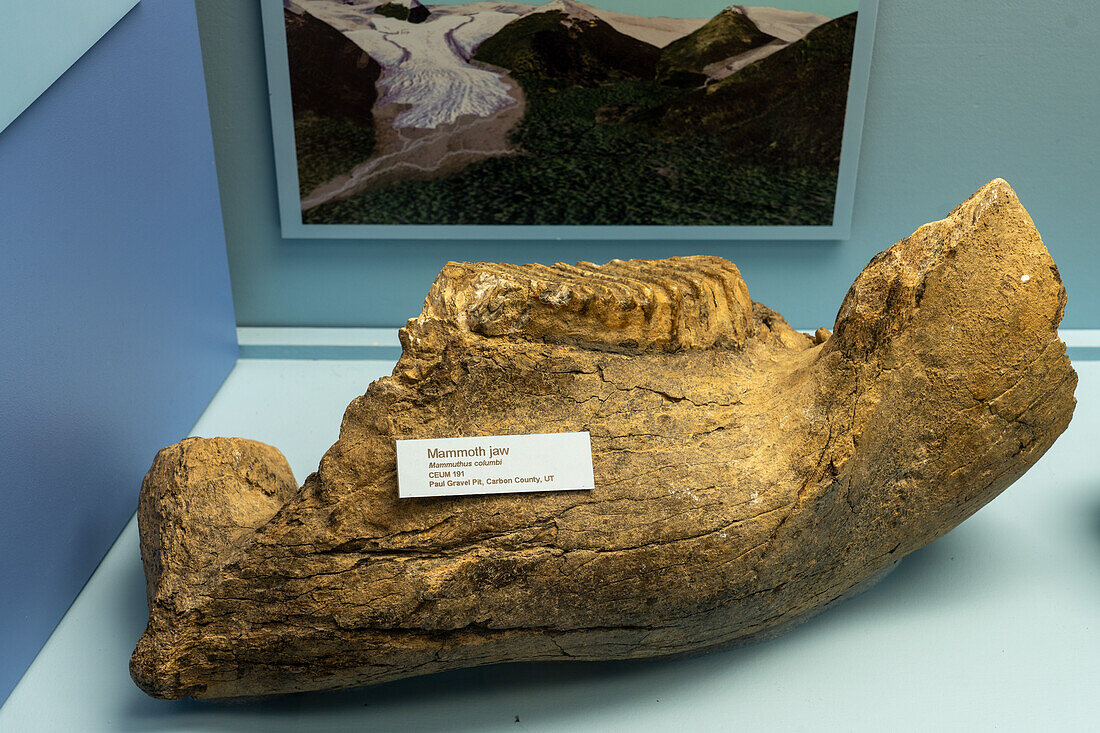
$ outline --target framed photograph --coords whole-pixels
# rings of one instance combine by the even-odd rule
[[[724,0],[593,0],[586,4],[565,0],[538,3],[454,0],[262,0],[282,229],[286,238],[767,239],[843,239],[848,238],[878,0],[775,0],[777,7],[727,5]]]

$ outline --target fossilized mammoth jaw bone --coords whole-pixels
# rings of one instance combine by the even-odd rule
[[[459,667],[507,661],[633,658],[683,653],[772,635],[862,587],[908,553],[944,534],[1011,484],[1045,452],[1071,419],[1076,378],[1057,334],[1066,296],[1054,264],[1011,187],[998,179],[942,220],[928,225],[873,259],[844,298],[832,336],[806,337],[751,299],[735,266],[714,256],[570,266],[448,265],[433,284],[422,314],[402,330],[403,354],[391,377],[378,380],[348,407],[336,442],[300,489],[276,450],[244,439],[190,439],[160,451],[142,486],[139,517],[151,617],[130,663],[134,680],[154,697],[232,697],[362,685]],[[579,492],[400,500],[395,481],[394,439],[590,430],[597,488]]]

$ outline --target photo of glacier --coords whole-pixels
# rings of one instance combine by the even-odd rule
[[[741,6],[703,0],[679,3],[553,0],[543,4],[483,1],[422,4],[417,0],[283,0],[299,189],[303,224],[682,226],[827,226],[832,225],[859,0],[805,0],[795,8]],[[699,17],[674,17],[684,9]]]

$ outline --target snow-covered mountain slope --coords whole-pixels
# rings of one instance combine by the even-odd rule
[[[584,19],[594,16],[603,20],[619,32],[650,44],[661,47],[696,30],[707,22],[710,18],[645,17],[607,10],[571,0],[555,0],[541,5],[510,2],[494,2],[489,1],[460,6],[428,5],[434,14],[455,9],[494,8],[523,14],[559,10],[573,17]]]
[[[647,17],[611,11],[571,0],[553,0],[543,5],[531,6],[530,12],[547,12],[556,10],[580,20],[602,19],[618,32],[660,48],[677,39],[693,32],[707,22],[709,18],[689,18]]]
[[[829,17],[813,13],[768,7],[738,6],[746,16],[763,32],[789,43],[799,40],[807,35],[810,31],[831,20]]]
[[[462,5],[427,5],[430,15],[421,23],[414,24],[376,14],[374,9],[388,0],[287,0],[286,5],[295,12],[305,11],[337,29],[372,56],[384,68],[379,84],[383,93],[378,104],[394,103],[409,106],[394,118],[394,127],[433,129],[454,122],[467,114],[485,117],[515,103],[502,74],[468,63],[478,46],[509,23],[525,15],[556,10],[580,20],[601,19],[623,34],[661,48],[703,26],[708,18],[649,18],[604,10],[570,0],[556,0],[542,5],[490,0]],[[746,7],[742,10],[761,30],[782,40],[784,45],[798,39],[828,19],[823,16],[771,8]],[[713,76],[720,79],[756,59],[742,58],[716,65]]]
[[[593,20],[597,18],[595,8],[578,3],[571,0],[552,0],[538,7],[538,12],[550,12],[554,11],[561,12],[571,18],[579,20]]]
[[[706,18],[688,18],[684,19],[665,17],[643,17],[600,10],[600,17],[619,32],[661,48],[684,36],[688,35],[704,25],[710,19]]]
[[[485,117],[515,103],[501,74],[469,64],[468,59],[472,49],[530,8],[506,3],[483,3],[455,6],[428,6],[432,13],[424,22],[415,24],[374,14],[373,9],[379,2],[369,2],[350,5],[338,0],[294,0],[300,7],[343,33],[372,56],[384,69],[379,83],[384,93],[378,104],[393,103],[409,106],[394,118],[394,127],[431,129],[454,122],[466,115]]]
[[[831,20],[826,16],[813,13],[781,9],[771,7],[735,6],[762,32],[775,37],[775,41],[742,54],[708,65],[703,72],[714,81],[725,79],[749,65],[769,56],[799,40],[815,29]]]
[[[790,45],[789,42],[778,39],[767,44],[748,51],[739,55],[710,64],[703,68],[703,73],[712,80],[718,80],[723,79],[752,64]]]
[[[488,1],[458,5],[429,5],[430,12],[442,18],[456,15],[475,20],[457,28],[452,37],[463,57],[468,60],[473,54],[479,44],[497,32],[505,25],[531,12],[538,6],[514,2],[496,2]]]

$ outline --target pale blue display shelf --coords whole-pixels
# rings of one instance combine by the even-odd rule
[[[771,642],[686,659],[627,663],[508,665],[450,673],[350,692],[306,695],[233,704],[158,701],[145,697],[128,678],[127,659],[147,620],[135,522],[131,521],[0,712],[0,731],[26,733],[41,731],[564,731],[762,731],[1094,730],[1100,713],[1100,472],[1095,453],[1100,426],[1100,362],[1079,361],[1078,411],[1070,428],[1047,455],[1017,484],[947,537],[908,557],[884,583]],[[393,361],[337,361],[242,359],[195,427],[194,434],[247,436],[283,449],[300,481],[314,468],[321,453],[335,440],[342,410],[370,381],[390,371]],[[385,337],[376,346],[394,348]]]

